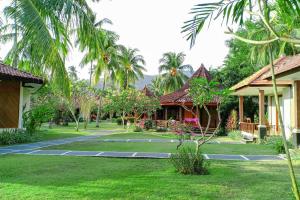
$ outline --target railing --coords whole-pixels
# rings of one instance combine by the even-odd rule
[[[240,122],[240,130],[245,132],[253,134],[253,135],[257,133],[258,129],[258,125],[259,125],[258,123],[254,123]]]

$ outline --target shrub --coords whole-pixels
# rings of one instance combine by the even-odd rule
[[[137,126],[135,126],[134,132],[143,132],[143,129],[141,127]]]
[[[216,135],[219,136],[226,136],[227,134],[227,132],[225,128],[224,127],[220,127],[217,132]]]
[[[116,122],[118,125],[122,125],[122,119],[121,118],[117,118],[116,121]],[[124,120],[125,126],[127,124],[127,120]]]
[[[131,124],[133,124],[135,120],[135,118],[131,118],[127,119],[129,120]]]
[[[204,158],[200,152],[199,150],[197,154],[194,149],[195,148],[187,147],[183,147],[179,149],[178,153],[172,154],[170,159],[177,172],[184,174],[194,174],[203,175],[208,174],[208,169],[207,171],[208,163]]]
[[[160,127],[156,129],[156,132],[167,132],[167,128],[161,127]]]
[[[285,153],[285,150],[282,138],[281,136],[269,136],[271,137],[266,137],[264,142],[262,143],[269,145],[270,145],[275,149],[277,153]],[[288,141],[287,140],[288,148],[293,148],[292,142]]]
[[[232,131],[228,133],[228,137],[234,140],[238,140],[242,139],[242,137],[241,132],[236,130],[237,131]]]
[[[3,145],[8,145],[24,143],[33,141],[34,139],[33,135],[26,131],[15,129],[11,129],[13,130],[5,130],[2,132],[0,132],[0,144]]]
[[[229,117],[228,117],[226,125],[226,129],[231,131],[232,130],[236,130],[237,128],[238,122],[237,111],[233,110],[232,110]]]
[[[144,127],[147,131],[148,130],[153,128],[153,121],[151,120],[146,120],[144,123]]]

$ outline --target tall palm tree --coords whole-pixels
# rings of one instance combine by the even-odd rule
[[[12,48],[7,57],[6,61],[10,64],[16,63],[16,59],[20,62],[25,61],[32,68],[39,69],[40,73],[45,75],[67,94],[69,93],[69,84],[67,72],[65,65],[65,60],[71,45],[70,38],[70,30],[77,29],[76,36],[81,35],[87,36],[94,32],[91,20],[93,13],[86,1],[78,0],[68,1],[70,0],[14,0],[11,5],[5,8],[4,12],[9,21],[13,21],[15,24],[7,24],[1,28],[1,39],[14,41],[18,35],[18,40],[16,45]]]
[[[81,52],[86,52],[80,64],[81,68],[87,65],[88,64],[90,64],[90,70],[89,68],[90,76],[90,85],[92,85],[92,80],[93,74],[96,69],[97,65],[98,67],[98,73],[94,78],[96,77],[98,83],[98,79],[104,69],[107,68],[105,61],[103,57],[109,57],[106,52],[108,48],[112,46],[112,43],[113,45],[116,39],[117,41],[118,36],[113,32],[103,29],[103,25],[106,24],[112,24],[111,20],[105,18],[97,22],[96,21],[96,16],[94,15],[92,19],[93,25],[96,31],[94,36],[93,34],[91,38],[83,39],[78,38],[77,45],[78,45]],[[99,69],[99,64],[98,66],[99,61],[103,63],[100,70]],[[96,65],[93,64],[96,63]]]
[[[82,67],[90,63],[90,86],[92,83],[92,76],[94,79],[93,84],[98,84],[100,78],[103,74],[103,86],[102,90],[104,91],[106,84],[107,78],[110,77],[113,83],[115,76],[115,70],[118,65],[116,60],[117,58],[117,47],[116,42],[118,39],[118,35],[111,31],[104,29],[103,26],[105,24],[113,24],[109,19],[105,18],[96,23],[96,16],[94,16],[93,21],[94,26],[97,31],[93,38],[91,38],[88,40],[79,40],[79,46],[82,51],[87,51],[83,58],[80,64]],[[99,95],[98,102],[98,107],[96,121],[96,127],[99,127],[100,117],[100,112],[102,101],[103,95]],[[99,91],[98,94],[102,94]]]
[[[181,52],[177,54],[178,53],[172,52],[168,52],[163,54],[163,56],[159,61],[161,65],[159,67],[159,73],[163,72],[162,77],[163,81],[162,85],[163,85],[165,93],[173,92],[174,91],[182,87],[187,79],[188,79],[188,76],[184,73],[188,72],[192,73],[193,69],[190,65],[183,65],[185,56],[185,54]]]
[[[118,55],[119,65],[119,69],[117,69],[117,77],[121,86],[123,89],[127,89],[131,83],[133,83],[140,78],[143,78],[143,71],[147,71],[146,70],[143,65],[145,65],[145,61],[142,55],[136,54],[140,51],[137,49],[126,48],[125,46],[121,45],[119,47]]]

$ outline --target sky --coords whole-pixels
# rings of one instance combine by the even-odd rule
[[[92,9],[97,15],[97,19],[108,18],[113,22],[113,25],[106,25],[106,28],[114,31],[120,36],[119,43],[131,48],[136,48],[140,50],[140,54],[144,56],[146,63],[147,74],[158,74],[159,59],[161,58],[163,53],[172,51],[177,52],[184,52],[186,55],[185,64],[191,64],[195,70],[203,63],[207,68],[222,66],[224,59],[228,52],[228,49],[225,44],[226,40],[231,39],[224,32],[226,27],[221,25],[221,21],[216,21],[212,23],[209,28],[205,27],[203,31],[199,34],[196,44],[191,50],[189,44],[181,32],[181,28],[184,22],[192,17],[188,14],[193,5],[204,2],[203,0],[101,0],[96,3],[88,1]],[[73,47],[70,52],[67,61],[67,66],[75,65],[79,73],[79,77],[83,79],[88,79],[88,65],[82,69],[78,67],[83,54]],[[0,58],[4,58],[12,44],[0,45]],[[1,11],[9,2],[9,0],[0,0],[0,7]],[[209,2],[210,0],[204,1]]]

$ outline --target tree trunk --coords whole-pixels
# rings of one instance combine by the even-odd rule
[[[281,127],[281,133],[284,146],[286,154],[287,162],[288,162],[289,172],[292,183],[292,188],[295,198],[298,200],[300,199],[300,196],[296,178],[293,165],[291,159],[290,153],[288,148],[286,136],[284,127],[283,122],[282,114],[280,108],[278,93],[276,81],[274,66],[273,59],[272,50],[270,46],[269,49],[269,54],[271,63],[270,64],[272,65],[270,65],[272,77],[273,88],[275,99],[276,109],[278,114],[280,129]]]
[[[97,110],[96,123],[96,127],[99,128],[100,119],[101,111],[100,113],[102,102],[102,95],[100,95],[99,100],[98,108]],[[102,91],[104,91],[106,84],[106,74],[104,74],[103,84]]]
[[[18,56],[16,52],[17,52],[17,48],[18,36],[17,19],[16,14],[14,16],[14,26],[15,24],[14,29],[14,47],[13,47],[15,52],[13,58],[13,66],[15,67],[19,67],[17,66],[18,64]],[[16,9],[17,4],[17,0],[14,0],[14,6]]]
[[[92,85],[92,81],[93,67],[93,62],[91,62],[90,65],[90,74],[89,81],[90,87]]]
[[[125,128],[125,113],[123,111],[122,116],[122,123],[124,130]]]

